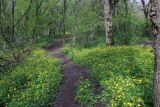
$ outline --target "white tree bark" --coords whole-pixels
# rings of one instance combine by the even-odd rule
[[[152,24],[153,32],[156,36],[155,45],[154,44],[155,54],[155,68],[154,83],[154,107],[160,107],[160,0],[150,0],[151,4],[151,10],[150,15]]]
[[[104,25],[105,29],[106,43],[108,45],[112,45],[113,44],[112,31],[112,16],[113,12],[112,5],[112,0],[102,0],[103,9],[104,17]]]

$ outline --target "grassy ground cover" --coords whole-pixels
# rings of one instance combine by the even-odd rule
[[[32,52],[30,56],[25,63],[21,64],[17,66],[10,72],[5,73],[0,76],[0,106],[13,107],[38,107],[46,105],[50,103],[50,99],[52,101],[56,94],[60,85],[61,79],[62,81],[62,76],[60,62],[59,60],[55,58],[50,56],[43,50],[36,50]]]
[[[91,91],[91,82],[88,82],[88,80],[80,80],[80,82],[77,91],[77,100],[82,104],[94,104],[95,100],[95,99],[99,100],[103,102],[109,107],[152,107],[153,105],[153,95],[152,91],[153,75],[153,69],[154,65],[153,60],[153,51],[151,47],[141,46],[115,46],[113,47],[97,48],[87,49],[65,48],[64,51],[72,58],[78,63],[89,68],[91,71],[90,73],[92,78],[94,79],[101,85],[102,89],[101,93],[97,96],[92,95],[93,91],[92,89]]]

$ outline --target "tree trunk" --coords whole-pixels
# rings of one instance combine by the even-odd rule
[[[143,12],[145,17],[145,21],[144,34],[142,35],[148,36],[146,35],[151,36],[152,34],[151,33],[151,29],[149,23],[150,23],[149,20],[149,5],[146,4],[145,0],[141,0],[141,1],[143,8]]]
[[[17,1],[13,0],[12,1],[12,26],[11,37],[11,41],[12,43],[15,42],[15,29],[14,25],[15,15],[15,2]]]
[[[66,17],[67,5],[67,0],[64,0],[63,13],[63,46],[65,43],[65,39],[66,27]]]
[[[73,37],[72,44],[74,48],[76,44],[76,35],[74,35]]]
[[[72,44],[74,48],[76,44],[77,28],[77,15],[78,11],[77,8],[79,4],[81,1],[82,0],[75,0],[75,5],[74,3],[73,11],[72,15],[74,16],[74,22],[75,22],[73,26],[74,26],[72,30],[73,34]]]
[[[141,0],[141,2],[143,6],[143,11],[146,19],[148,19],[148,8],[147,10],[145,0]]]
[[[2,4],[1,0],[0,1],[0,25],[1,23],[1,15],[2,11],[1,10]]]
[[[154,106],[156,107],[160,107],[160,1],[158,0],[150,0],[151,4],[151,9],[150,14],[152,25],[152,29],[153,33],[156,35],[155,46],[154,44],[155,54],[155,67],[154,82]]]
[[[124,0],[125,8],[125,16],[126,20],[124,24],[124,31],[128,31],[128,24],[127,26],[128,22],[128,0]],[[125,34],[125,45],[128,45],[129,43],[129,38],[127,34]]]
[[[105,34],[106,38],[106,44],[108,45],[112,45],[113,44],[112,29],[112,17],[113,11],[112,0],[102,0],[103,7],[104,19]]]

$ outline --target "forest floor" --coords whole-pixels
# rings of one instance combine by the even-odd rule
[[[57,96],[55,100],[55,102],[54,107],[81,107],[80,104],[79,104],[75,101],[77,85],[80,78],[89,78],[89,70],[84,67],[83,67],[78,64],[77,64],[72,60],[64,54],[62,49],[63,47],[63,39],[59,39],[54,42],[54,43],[49,45],[47,48],[47,50],[52,51],[55,57],[60,59],[62,63],[63,73],[63,79],[61,87]],[[94,106],[96,107],[105,107],[101,104],[99,103]],[[86,107],[88,106],[84,106],[82,107]]]

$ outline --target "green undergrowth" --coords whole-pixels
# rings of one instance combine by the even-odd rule
[[[10,72],[5,73],[0,76],[0,106],[3,107],[39,107],[44,106],[50,103],[50,102],[55,96],[59,88],[62,78],[60,62],[59,60],[55,58],[50,56],[43,50],[38,50],[38,49],[34,51],[33,51],[25,63],[21,64],[17,66]]]
[[[96,80],[101,85],[102,89],[101,93],[99,95],[100,100],[108,107],[152,107],[153,105],[153,95],[152,91],[153,76],[153,64],[154,66],[153,59],[153,50],[151,47],[141,46],[115,46],[111,47],[86,49],[74,49],[66,48],[64,49],[65,53],[69,55],[72,58],[78,63],[89,68],[91,71],[90,73],[92,78]],[[87,100],[92,101],[96,97],[91,97],[87,94],[83,94],[83,92],[81,92],[80,88],[78,88],[77,97],[78,102],[82,104],[87,102]],[[85,81],[81,80],[80,85],[81,89],[85,89],[87,90],[85,92],[90,91],[87,93],[92,93],[90,88],[85,88],[85,85],[81,85],[81,84],[85,84]],[[82,98],[83,100],[79,99]]]
[[[52,43],[55,39],[55,38],[47,36],[45,36],[41,37],[38,41],[37,39],[37,44],[36,42],[35,47],[43,48],[47,48],[45,47],[50,43]]]
[[[95,97],[93,92],[94,90],[93,89],[93,85],[90,80],[86,79],[80,79],[80,82],[79,80],[76,96],[76,101],[81,104],[82,107],[87,105],[87,107],[92,107],[92,105],[93,105],[97,102],[97,98]]]

